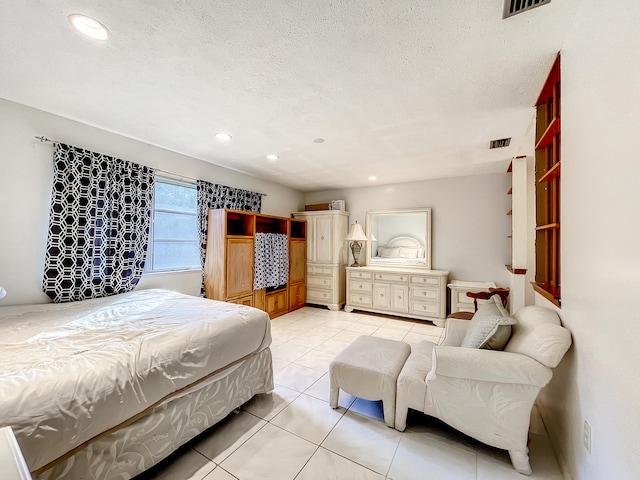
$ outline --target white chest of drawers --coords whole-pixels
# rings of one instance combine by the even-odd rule
[[[346,267],[346,284],[347,290],[345,311],[361,310],[395,315],[432,321],[436,326],[444,326],[446,319],[446,291],[449,272],[445,271],[410,268],[368,267]]]

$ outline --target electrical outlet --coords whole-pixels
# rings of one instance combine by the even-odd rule
[[[592,432],[590,424],[585,420],[584,424],[583,435],[583,441],[585,449],[587,450],[589,454],[591,454],[592,448]]]

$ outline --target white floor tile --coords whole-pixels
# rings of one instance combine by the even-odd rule
[[[333,337],[332,339],[348,342],[349,344],[359,337],[363,335],[369,335],[359,332],[345,329],[338,334]]]
[[[400,440],[402,433],[388,427],[384,423],[362,416],[347,412],[341,419],[321,445],[327,449],[363,466],[373,470],[383,475],[387,473],[396,449]]]
[[[318,448],[314,444],[272,425],[268,424],[259,431],[223,462],[220,466],[225,470],[241,480],[293,480]]]
[[[384,477],[366,468],[323,448],[319,448],[318,450],[296,478],[296,480],[384,480]]]
[[[303,392],[306,394],[327,402],[330,402],[330,378],[328,372]],[[347,409],[357,398],[340,389],[338,405],[343,408]]]
[[[302,333],[298,331],[280,330],[272,330],[271,334],[272,336],[272,340],[277,343],[281,344],[298,336]]]
[[[217,464],[219,464],[266,424],[267,422],[243,410],[236,414],[232,414],[222,422],[207,431],[196,439],[196,441],[192,444],[192,448]]]
[[[280,385],[276,385],[274,391],[268,394],[260,394],[255,396],[248,402],[243,405],[242,409],[264,420],[268,421],[274,417],[292,401],[300,395],[300,392],[290,389]]]
[[[327,339],[333,337],[343,331],[343,329],[334,328],[322,325],[311,329],[308,333],[311,335],[321,336]]]
[[[443,327],[438,327],[434,325],[429,322],[424,322],[422,323],[414,323],[411,329],[411,332],[421,334],[434,336],[439,337],[443,333],[444,329]]]
[[[381,326],[383,328],[390,328],[404,331],[406,334],[410,331],[414,324],[413,322],[400,320],[396,319],[390,319]]]
[[[207,474],[213,471],[216,465],[204,456],[194,450],[186,448],[180,450],[149,471],[143,473],[135,478],[135,480],[173,480],[177,479],[186,480],[203,480]]]
[[[388,317],[383,316],[367,315],[359,315],[361,316],[357,319],[357,323],[365,325],[369,325],[379,327],[386,323],[389,320]]]
[[[394,480],[414,480],[418,478],[426,480],[439,480],[445,478],[450,478],[458,480],[476,480],[476,452],[470,449],[465,450],[452,447],[449,443],[434,435],[426,432],[405,432],[400,442],[387,477]]]
[[[346,410],[341,408],[335,410],[331,408],[327,402],[305,394],[301,394],[275,417],[269,423],[278,426],[289,432],[299,436],[319,446],[340,419]]]
[[[278,358],[272,357],[273,370],[275,372],[285,367],[291,363],[285,360],[280,359]]]
[[[292,362],[299,358],[307,353],[312,350],[312,347],[297,345],[289,343],[284,343],[271,348],[273,358],[274,357],[288,362]]]
[[[531,434],[529,447],[530,451],[530,462],[532,473],[529,477],[525,477],[517,472],[512,465],[507,451],[496,449],[483,445],[479,445],[477,449],[477,480],[521,480],[524,478],[538,480],[562,480],[563,476],[552,449],[547,436]]]
[[[323,343],[316,347],[315,350],[320,351],[327,353],[333,354],[334,356],[338,354],[343,350],[349,345],[350,345],[351,341],[341,340],[339,337],[343,334],[340,334],[327,340]]]
[[[316,350],[312,350],[312,351],[308,353],[297,359],[294,363],[310,368],[318,370],[324,373],[328,372],[330,363],[335,357],[336,355]]]
[[[313,335],[301,334],[301,335],[288,341],[287,343],[297,345],[305,346],[311,348],[315,348],[326,341],[326,337]]]
[[[213,472],[209,473],[203,480],[238,480],[233,476],[220,467],[216,467]]]
[[[299,392],[303,392],[323,375],[323,372],[293,363],[274,373],[274,382],[279,385],[286,387]]]
[[[416,333],[411,331],[404,337],[403,341],[411,345],[412,346],[416,345],[422,341],[426,340],[438,344],[439,342],[439,337],[424,334]],[[280,347],[275,347],[278,348]]]
[[[384,326],[379,328],[371,334],[373,336],[393,340],[402,341],[408,332],[402,329],[397,329],[385,327]]]
[[[342,330],[352,323],[352,321],[345,319],[332,318],[325,321],[323,324],[325,326]]]
[[[376,331],[380,327],[361,323],[353,323],[345,329],[347,331],[356,332],[362,335],[369,335]]]

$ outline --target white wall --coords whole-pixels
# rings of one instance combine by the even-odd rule
[[[507,237],[511,232],[510,218],[505,214],[510,208],[510,199],[507,194],[511,180],[505,165],[505,173],[451,178],[401,184],[308,193],[305,198],[305,204],[325,203],[331,200],[344,199],[350,215],[350,223],[358,222],[365,225],[367,211],[390,209],[432,207],[432,269],[451,271],[450,279],[473,281],[492,281],[503,286],[509,286],[509,277],[505,265],[510,263],[510,243]]]
[[[639,478],[640,472],[640,352],[638,347],[640,279],[640,94],[640,5],[635,1],[621,0],[614,3],[585,0],[561,51],[562,111],[561,272],[562,306],[559,312],[563,322],[573,333],[573,347],[556,371],[552,383],[541,395],[542,415],[553,440],[575,479],[586,480]],[[592,454],[588,454],[581,443],[584,419],[592,426]],[[536,302],[549,306],[541,296]]]
[[[41,290],[48,221],[52,176],[52,145],[41,143],[33,137],[43,135],[49,138],[177,174],[268,194],[263,199],[263,213],[288,217],[291,212],[300,210],[304,206],[303,196],[300,192],[189,157],[57,116],[0,99],[0,284],[7,289],[8,295],[2,301],[2,305],[48,302],[48,298]],[[162,287],[192,294],[199,294],[200,276],[199,272],[145,275],[138,288]]]

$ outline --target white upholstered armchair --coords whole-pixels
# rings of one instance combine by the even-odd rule
[[[509,317],[517,322],[511,326],[512,333],[503,351],[461,347],[472,321],[451,319],[447,321],[444,342],[439,346],[425,340],[414,347],[398,378],[395,428],[401,431],[405,429],[408,409],[414,409],[438,418],[460,431],[486,444],[509,451],[514,469],[523,474],[531,474],[527,444],[531,410],[539,392],[552,378],[552,368],[556,367],[571,344],[570,332],[562,327],[556,312],[537,306],[527,306]]]

